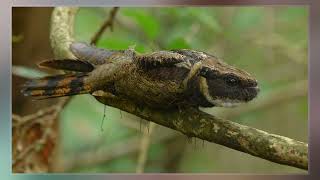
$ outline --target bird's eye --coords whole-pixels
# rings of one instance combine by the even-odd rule
[[[230,77],[226,79],[227,84],[231,86],[235,86],[237,84],[238,80],[237,79],[233,77]]]

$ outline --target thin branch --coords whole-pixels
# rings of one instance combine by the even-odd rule
[[[115,7],[111,9],[108,19],[107,18],[105,22],[104,22],[100,28],[92,38],[91,40],[91,44],[95,45],[98,41],[102,35],[105,30],[109,27],[111,31],[113,30],[113,26],[115,17],[117,12],[119,8],[120,7]]]
[[[27,123],[36,119],[38,119],[46,115],[51,114],[56,110],[56,106],[50,106],[50,107],[43,109],[41,109],[35,113],[24,116],[16,115],[17,114],[12,114],[13,126],[14,127],[22,126],[23,125]]]
[[[13,160],[12,165],[14,168],[21,162],[25,162],[27,157],[33,153],[42,150],[44,144],[48,143],[49,138],[54,138],[54,133],[52,133],[51,124],[57,119],[59,114],[61,110],[68,102],[67,98],[62,98],[57,104],[44,109],[41,109],[35,113],[28,115],[24,116],[20,116],[12,113],[13,126],[11,127],[15,129],[17,142],[13,145],[17,147],[13,149],[17,149],[15,156],[13,156]],[[39,124],[43,130],[43,132],[39,138],[31,143],[27,145],[22,145],[26,143],[24,143],[27,132],[32,131],[35,123]],[[41,147],[40,149],[37,147]]]
[[[41,146],[42,146],[46,143],[48,138],[50,137],[51,133],[48,128],[47,128],[41,137],[41,138],[37,140],[28,146],[24,148],[25,149],[15,156],[12,163],[15,167],[17,163],[24,160],[25,158],[25,157],[29,156],[32,152],[37,152],[39,151],[38,147]]]

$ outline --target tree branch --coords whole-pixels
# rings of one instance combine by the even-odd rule
[[[104,22],[100,28],[92,38],[91,40],[91,44],[95,45],[98,41],[102,35],[105,30],[109,27],[112,32],[113,28],[113,25],[116,14],[119,8],[120,7],[115,7],[111,9],[108,19],[107,18],[105,22]]]
[[[64,7],[55,7],[52,13],[51,21],[50,36],[51,44],[54,54],[55,58],[59,59],[62,58],[74,58],[74,56],[69,49],[70,45],[74,40],[74,21],[78,8]]]
[[[145,106],[141,107],[130,101],[125,99],[121,99],[117,97],[104,94],[105,95],[95,98],[99,101],[104,104],[115,107],[132,114],[161,125],[178,131],[190,137],[196,137],[204,140],[222,145],[243,152],[274,162],[304,169],[308,169],[308,144],[301,142],[285,137],[265,132],[261,130],[239,124],[231,121],[218,118],[194,108],[185,109],[181,111],[172,111],[156,110]]]

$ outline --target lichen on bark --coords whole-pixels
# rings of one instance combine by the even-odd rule
[[[74,7],[73,8],[69,7],[57,7],[53,10],[51,20],[50,37],[51,45],[56,59],[63,58],[74,58],[74,56],[69,49],[71,43],[74,42],[74,23],[76,14],[78,10],[78,8]]]

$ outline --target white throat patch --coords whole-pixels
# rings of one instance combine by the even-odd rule
[[[234,107],[244,102],[242,102],[238,100],[224,99],[215,99],[210,95],[209,90],[209,89],[206,78],[202,77],[200,77],[200,92],[203,94],[207,101],[215,105],[215,106],[224,107]]]

